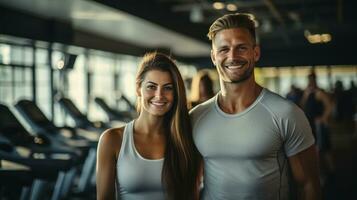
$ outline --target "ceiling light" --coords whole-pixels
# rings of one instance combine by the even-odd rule
[[[57,68],[60,70],[64,68],[64,59],[63,61],[62,59],[58,61],[57,64]]]
[[[305,29],[304,34],[308,41],[312,44],[323,43],[327,43],[331,41],[332,39],[332,38],[331,34],[327,33],[319,34],[310,34],[312,33],[308,30],[306,30]]]
[[[314,35],[309,35],[307,38],[309,42],[313,44],[320,43],[321,43],[321,38],[320,34],[312,34]]]
[[[233,12],[237,11],[237,6],[234,4],[231,3],[226,6],[227,10]]]
[[[322,42],[326,43],[331,41],[332,37],[331,34],[321,34],[321,38]]]
[[[214,3],[213,4],[213,8],[217,10],[221,10],[224,9],[225,5],[224,3],[220,2],[216,2]]]

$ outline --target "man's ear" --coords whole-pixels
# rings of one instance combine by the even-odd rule
[[[211,53],[210,54],[212,62],[216,67],[216,60],[215,55],[213,49],[211,49]]]
[[[261,53],[260,46],[259,45],[255,45],[254,50],[254,59],[256,63],[260,58]]]

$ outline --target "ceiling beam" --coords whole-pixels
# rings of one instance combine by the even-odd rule
[[[277,20],[282,27],[286,27],[286,24],[284,19],[281,13],[277,8],[276,5],[271,1],[273,0],[263,0],[264,3],[268,9],[271,13],[273,17]],[[288,35],[284,32],[280,32],[281,35],[285,43],[285,44],[290,45],[291,43],[291,41]]]

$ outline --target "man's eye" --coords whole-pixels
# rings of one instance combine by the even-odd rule
[[[248,49],[248,47],[246,46],[240,46],[239,49],[241,51],[247,51]]]
[[[223,53],[227,51],[227,49],[219,49],[218,52]]]

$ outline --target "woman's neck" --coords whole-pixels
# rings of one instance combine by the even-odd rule
[[[165,127],[165,122],[164,117],[151,116],[146,116],[142,114],[140,114],[138,118],[135,121],[134,127],[136,131],[137,132],[141,134],[163,134],[165,130],[164,125]]]

